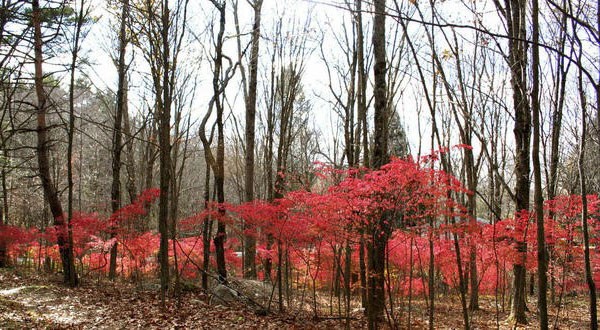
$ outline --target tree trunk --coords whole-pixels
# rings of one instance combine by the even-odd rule
[[[428,313],[429,329],[432,330],[434,329],[435,301],[435,264],[434,236],[435,230],[435,226],[433,217],[429,217],[429,231],[428,236],[429,250],[428,281],[429,303]]]
[[[349,327],[350,321],[349,319],[351,310],[351,272],[352,250],[351,243],[350,239],[346,239],[345,248],[344,276],[344,281],[345,303],[345,316],[347,319],[347,327]]]
[[[170,155],[171,151],[170,132],[171,106],[172,102],[171,83],[170,75],[173,74],[169,59],[170,59],[169,31],[170,23],[168,1],[164,0],[162,3],[161,24],[162,57],[161,59],[162,75],[162,95],[156,95],[159,102],[158,112],[159,128],[159,174],[160,178],[159,216],[158,220],[160,237],[159,256],[160,272],[161,294],[161,301],[164,306],[167,291],[169,284],[169,258],[168,254],[169,234],[169,193],[171,178],[171,162]]]
[[[2,202],[0,206],[0,228],[7,224],[5,220],[5,207],[4,202],[5,198],[4,197],[7,193],[5,186],[5,179],[6,173],[3,165],[0,171],[0,178],[2,186],[2,196],[3,194]],[[4,268],[8,266],[7,244],[4,239],[0,239],[0,268]]]
[[[122,126],[123,112],[126,111],[126,104],[125,91],[127,87],[125,78],[126,72],[125,56],[127,43],[126,34],[126,28],[129,6],[129,0],[123,0],[119,35],[119,44],[117,68],[118,74],[118,84],[113,133],[113,149],[112,172],[111,201],[111,208],[113,213],[120,209],[121,205],[121,181],[120,181],[122,145]],[[109,275],[109,280],[114,280],[116,276],[117,260],[117,242],[115,241],[110,252]],[[118,224],[111,224],[111,238],[115,238]]]
[[[127,176],[126,185],[129,199],[129,203],[133,203],[136,199],[137,195],[136,176],[135,160],[134,159],[135,152],[134,145],[134,138],[132,134],[130,119],[128,112],[127,102],[125,102],[123,112],[123,127],[126,138],[125,144],[126,148],[126,161],[125,168],[126,166]],[[124,99],[127,100],[128,89],[127,88],[123,91],[124,93]],[[124,84],[126,87],[128,84],[126,76]]]
[[[532,85],[533,139],[532,153],[534,178],[534,206],[537,228],[537,246],[538,276],[538,308],[540,329],[548,329],[547,294],[547,256],[545,239],[542,183],[540,153],[541,124],[540,121],[541,111],[539,95],[540,82],[539,61],[539,7],[538,0],[533,0],[532,15],[532,35],[533,39],[532,58],[532,70],[533,74]]]
[[[212,79],[213,95],[208,110],[201,123],[199,134],[203,144],[205,157],[207,162],[214,174],[216,199],[218,203],[224,203],[225,199],[224,184],[224,155],[225,151],[223,114],[224,112],[222,101],[224,88],[231,77],[221,77],[223,69],[223,47],[226,19],[226,2],[211,1],[219,13],[219,23],[218,34],[216,38],[213,75]],[[218,220],[217,228],[217,232],[213,240],[215,247],[218,277],[220,282],[227,282],[227,273],[225,261],[225,251],[224,246],[226,239],[226,227],[224,221]],[[215,157],[211,151],[212,135],[211,135],[210,142],[206,135],[206,124],[212,112],[213,107],[216,108],[217,148]],[[220,205],[218,210],[221,215],[225,213],[224,206]]]
[[[49,160],[49,150],[47,133],[46,116],[48,106],[46,93],[44,89],[43,58],[42,48],[43,44],[41,26],[42,15],[39,0],[32,0],[32,22],[34,30],[34,50],[35,90],[37,98],[37,150],[39,173],[40,178],[45,197],[48,202],[54,221],[54,226],[58,228],[57,240],[63,268],[64,282],[73,287],[78,285],[78,279],[75,268],[72,244],[69,244],[68,226],[65,221],[65,215],[57,191],[51,178]]]
[[[513,95],[513,106],[515,114],[515,123],[514,130],[516,151],[515,170],[516,184],[515,189],[516,211],[529,210],[530,184],[530,152],[531,114],[527,94],[527,52],[526,29],[526,2],[518,0],[506,0],[506,8],[499,8],[506,20],[508,35],[509,39],[508,44],[509,50],[508,63],[511,73],[511,84]],[[516,323],[527,324],[525,298],[526,272],[524,262],[527,246],[526,241],[517,241],[516,246],[517,254],[522,261],[513,264],[513,298],[511,308],[511,317]]]
[[[359,259],[360,285],[361,305],[364,310],[365,315],[367,315],[368,307],[368,299],[367,288],[368,288],[366,272],[367,272],[366,265],[365,247],[364,230],[361,229],[359,233],[360,237],[359,246]]]
[[[593,276],[590,253],[590,242],[588,224],[588,209],[586,179],[584,166],[586,142],[587,126],[587,116],[586,111],[587,105],[581,69],[580,67],[578,81],[578,86],[581,105],[581,134],[579,146],[580,147],[578,161],[578,167],[580,183],[582,205],[581,218],[584,246],[585,276],[589,292],[590,329],[598,330],[597,309],[597,296],[596,287]],[[581,43],[580,45],[579,61],[581,61]]]
[[[562,56],[557,56],[556,60],[555,77],[555,85],[553,86],[554,96],[552,103],[552,113],[550,157],[549,164],[549,172],[546,173],[547,177],[547,199],[552,200],[555,198],[558,184],[558,168],[560,157],[560,139],[562,124],[562,119],[565,100],[565,93],[568,67],[565,70],[565,58]],[[560,21],[560,33],[558,39],[560,52],[563,53],[566,45],[567,27],[567,14],[563,11]],[[554,305],[556,296],[554,266],[550,274],[550,301]],[[547,251],[546,262],[553,262],[552,254],[553,254],[552,246],[549,246]],[[549,215],[554,221],[555,217],[554,212],[549,211]],[[565,4],[565,0],[561,2],[564,9]]]
[[[202,282],[202,286],[203,290],[208,290],[208,274],[210,263],[210,238],[212,234],[212,220],[207,217],[203,221],[202,238],[203,236],[203,263]],[[210,167],[207,160],[206,165],[205,181],[204,194],[204,207],[206,210],[209,206],[210,200]]]
[[[375,9],[372,41],[374,52],[374,144],[373,153],[373,168],[378,169],[389,161],[388,156],[388,127],[389,117],[387,104],[386,83],[385,16],[385,0],[374,0],[374,9]],[[377,219],[373,219],[374,223],[370,225],[367,244],[368,266],[368,311],[367,316],[369,329],[376,329],[383,316],[385,305],[385,277],[384,279],[386,248],[388,239],[391,231],[388,216],[385,212]]]
[[[142,190],[146,190],[152,188],[154,185],[154,167],[157,157],[158,148],[156,147],[156,143],[145,143],[142,162],[144,167],[143,178],[143,186]],[[148,125],[144,124],[143,131],[145,133],[143,137],[145,141],[156,141],[157,137],[156,120],[152,120]],[[138,222],[138,229],[141,233],[149,230],[149,225],[147,221]],[[149,215],[153,220],[155,217],[155,212],[148,208]],[[158,116],[157,112],[154,110],[153,116]]]
[[[271,59],[270,86],[270,93],[269,104],[267,108],[267,128],[265,160],[266,189],[267,195],[267,200],[272,201],[275,197],[275,192],[273,178],[274,139],[275,131],[275,101],[276,97],[275,66],[275,56],[276,52],[273,52]],[[264,279],[271,282],[271,274],[272,262],[270,257],[266,257],[264,263]],[[267,236],[266,249],[270,250],[274,242],[272,233],[268,233]]]
[[[475,194],[477,190],[477,170],[475,166],[473,153],[472,149],[467,148],[464,150],[465,156],[465,169],[467,177],[467,183],[468,187],[471,192],[467,197],[467,211],[472,225],[477,226],[477,202]],[[477,265],[476,243],[472,240],[471,240],[469,248],[469,262],[470,293],[469,310],[474,311],[479,309],[479,279]],[[470,145],[471,141],[470,135],[471,133],[471,126],[468,122],[465,128],[465,134],[468,136],[464,139],[464,143]]]
[[[258,58],[259,54],[261,9],[263,0],[257,0],[253,3],[254,15],[254,20],[251,43],[251,50],[248,94],[246,100],[246,113],[245,140],[246,144],[245,165],[245,199],[248,203],[254,200],[254,166],[255,150],[255,127],[256,109]],[[255,279],[257,275],[255,259],[256,255],[256,238],[251,234],[245,236],[244,249],[244,278]],[[248,230],[252,229],[244,223],[244,230]]]
[[[362,148],[363,158],[363,167],[369,167],[370,165],[367,114],[367,100],[366,96],[367,84],[367,77],[365,65],[364,42],[364,36],[362,20],[362,0],[355,0],[355,8],[356,12],[355,16],[357,36],[356,44],[357,58],[357,124],[355,137],[356,137],[355,161],[358,162],[360,151]]]
[[[71,272],[76,274],[73,255],[73,236],[71,224],[73,217],[73,191],[74,187],[73,174],[73,143],[75,131],[75,73],[80,46],[81,30],[84,23],[85,17],[84,9],[85,1],[83,0],[78,4],[80,5],[78,13],[76,17],[76,23],[70,70],[69,101],[69,115],[67,135],[68,144],[67,147],[67,178],[68,182],[67,217],[67,226],[69,250],[73,261],[72,266],[73,268]],[[72,283],[69,284],[72,286],[77,286],[77,280],[71,279]]]

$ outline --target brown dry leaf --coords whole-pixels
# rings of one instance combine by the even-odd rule
[[[131,328],[166,329],[321,329],[345,329],[345,322],[338,320],[314,320],[310,311],[261,317],[241,305],[228,307],[207,305],[205,294],[187,292],[178,297],[169,299],[165,308],[161,310],[159,297],[155,291],[143,291],[128,283],[83,283],[81,288],[71,289],[63,287],[59,278],[38,276],[15,276],[10,271],[0,270],[0,328],[17,329],[25,328],[78,329],[108,329]],[[575,329],[589,327],[587,308],[587,296],[567,297],[560,311],[558,327],[562,329]],[[435,328],[444,329],[463,329],[460,304],[456,296],[439,296],[436,301]],[[497,328],[495,298],[483,296],[480,302],[483,309],[472,313],[472,329]],[[412,302],[412,329],[427,329],[427,306],[422,299],[415,297]],[[397,303],[398,328],[407,328],[407,302],[400,297]],[[498,324],[501,329],[510,329],[511,325],[507,323],[509,306],[506,302],[504,313],[500,305],[498,311]],[[357,311],[352,316],[357,319],[351,322],[351,329],[366,328],[366,323],[361,312]],[[535,313],[528,313],[530,324],[522,329],[536,329],[538,325]],[[552,307],[549,312],[552,322],[556,317],[556,308]],[[527,307],[534,312],[537,306],[531,301]]]

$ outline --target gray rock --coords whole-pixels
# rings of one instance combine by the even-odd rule
[[[212,295],[211,304],[216,305],[227,305],[234,302],[239,302],[245,304],[250,308],[258,310],[262,309],[267,305],[273,289],[273,286],[267,283],[255,280],[239,279],[230,279],[229,284],[217,284],[212,291]]]

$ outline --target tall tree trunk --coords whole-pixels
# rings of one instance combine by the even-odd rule
[[[565,56],[556,56],[555,81],[553,88],[552,110],[551,121],[551,135],[550,156],[548,165],[549,169],[546,173],[547,187],[547,200],[552,200],[556,197],[558,182],[558,168],[560,157],[560,149],[559,151],[563,112],[565,101],[565,92],[567,81],[567,74],[570,64],[565,67]],[[560,21],[560,27],[558,39],[560,53],[564,53],[566,43],[567,31],[567,13],[562,11]],[[554,269],[550,273],[550,300],[554,305],[556,296]],[[552,253],[553,253],[552,246],[548,246],[547,262],[553,262]],[[554,221],[555,217],[554,212],[549,211],[549,215]],[[563,0],[561,5],[564,9],[566,0]]]
[[[52,180],[50,172],[48,139],[47,134],[46,115],[48,107],[46,92],[44,88],[43,57],[42,47],[43,45],[41,26],[42,20],[42,15],[39,0],[32,0],[31,4],[32,12],[32,22],[34,30],[34,72],[35,90],[37,98],[37,155],[40,178],[45,198],[48,202],[54,221],[54,226],[58,228],[57,240],[63,268],[64,282],[73,287],[78,285],[78,279],[75,268],[72,244],[69,244],[69,237],[68,233],[69,229],[65,220],[65,215],[56,189]]]
[[[598,329],[597,310],[597,295],[595,282],[593,278],[593,273],[591,264],[590,249],[590,242],[588,224],[588,209],[586,179],[584,163],[585,159],[587,126],[587,103],[583,84],[582,71],[580,66],[578,81],[578,87],[581,106],[581,134],[579,146],[580,147],[578,161],[578,166],[581,194],[582,203],[581,220],[584,243],[584,256],[585,276],[588,287],[589,295],[590,329],[594,330]],[[582,54],[581,43],[579,43],[579,61],[581,61]]]
[[[73,145],[75,130],[75,70],[76,70],[81,38],[81,32],[85,17],[84,7],[86,2],[82,0],[76,17],[76,22],[72,53],[71,54],[69,97],[69,116],[67,134],[67,178],[68,184],[67,215],[67,232],[69,245],[71,246],[70,250],[71,256],[73,253],[73,236],[71,224],[73,217],[74,182],[73,179]],[[75,283],[70,283],[71,286],[75,286],[77,281],[72,279],[70,280]],[[72,272],[76,273],[74,262]]]
[[[170,75],[173,74],[169,59],[170,59],[169,29],[170,25],[170,14],[168,4],[168,0],[162,0],[161,24],[162,58],[162,95],[156,95],[160,102],[158,117],[159,121],[159,172],[160,178],[159,216],[158,220],[160,237],[159,256],[160,272],[161,294],[161,301],[164,306],[167,291],[169,284],[169,258],[168,254],[169,226],[169,193],[171,178],[171,161],[170,156],[171,150],[170,133],[171,105],[172,101],[171,84],[171,79]]]
[[[207,165],[207,171],[212,170],[215,182],[214,192],[218,203],[223,203],[225,200],[224,187],[224,154],[225,148],[224,144],[223,101],[223,93],[231,76],[222,77],[223,69],[223,47],[226,19],[226,1],[220,2],[216,0],[210,0],[219,13],[219,25],[217,35],[215,38],[215,54],[212,59],[214,63],[212,80],[213,94],[208,110],[201,122],[199,130],[199,135],[203,145],[205,158]],[[213,240],[216,254],[217,270],[220,282],[227,282],[227,273],[225,261],[225,251],[224,246],[226,239],[226,229],[224,221],[218,220],[217,232]],[[211,131],[210,138],[206,135],[206,125],[212,114],[213,108],[216,108],[216,115],[217,143],[216,158],[211,148],[214,130]],[[212,219],[205,219],[204,234],[205,243],[209,238],[206,236],[212,232]],[[219,211],[222,215],[225,213],[224,206],[220,204]],[[208,191],[205,191],[205,203],[208,199]],[[208,259],[205,253],[205,271],[207,265]],[[209,174],[207,174],[206,181],[209,181]]]
[[[117,68],[118,74],[118,84],[113,133],[113,147],[112,174],[111,199],[111,208],[113,213],[120,209],[121,205],[121,165],[122,143],[122,123],[124,111],[127,111],[126,104],[125,91],[127,87],[125,77],[126,73],[125,60],[127,42],[126,33],[126,27],[129,8],[129,0],[123,0],[122,5],[119,35],[119,44]],[[117,242],[115,241],[110,251],[109,274],[109,279],[114,280],[116,276],[117,260]],[[118,224],[111,224],[112,229],[111,238],[116,238],[115,232]]]
[[[255,136],[256,103],[257,95],[257,80],[258,62],[260,38],[261,11],[263,0],[257,0],[252,3],[254,11],[254,22],[252,31],[248,94],[246,99],[245,136],[246,149],[245,160],[245,199],[248,203],[254,200]],[[255,259],[256,257],[256,238],[251,234],[245,236],[244,249],[244,277],[247,278],[255,279],[257,275]],[[244,224],[244,229],[248,230],[252,229],[248,225]]]
[[[529,210],[530,186],[530,146],[531,124],[531,112],[527,95],[527,52],[526,29],[526,1],[516,0],[506,0],[504,8],[497,2],[498,8],[505,17],[507,27],[509,52],[508,57],[508,64],[511,74],[511,84],[513,95],[513,105],[515,116],[515,123],[514,130],[516,151],[515,168],[516,185],[515,187],[516,211]],[[516,323],[527,324],[525,295],[526,279],[526,271],[524,263],[527,247],[525,240],[516,241],[516,251],[520,261],[513,264],[513,296],[511,308],[511,317]]]
[[[224,111],[219,90],[221,86],[214,84],[215,102],[217,113],[217,146],[216,165],[215,180],[217,199],[218,203],[225,203],[224,184],[224,154],[225,150],[224,135],[224,121],[223,117]],[[222,220],[218,220],[217,225],[217,232],[214,241],[217,265],[217,270],[219,275],[220,281],[227,281],[227,275],[224,244],[226,240],[226,232],[225,224]],[[225,28],[225,20],[226,14],[225,10],[226,2],[223,2],[220,12],[220,32],[221,48],[218,52],[217,59],[219,70],[221,72],[223,55],[222,52],[222,45],[223,35]],[[219,207],[219,212],[223,214],[225,212],[223,207]]]
[[[538,299],[539,325],[540,329],[548,329],[547,294],[547,258],[545,238],[542,184],[540,153],[540,145],[541,127],[540,118],[541,114],[540,99],[539,44],[539,5],[538,0],[533,0],[532,13],[532,38],[533,42],[532,55],[532,87],[533,141],[532,150],[534,181],[534,206],[537,228],[538,293]]]
[[[387,104],[386,85],[385,9],[385,0],[374,0],[374,15],[373,36],[372,40],[374,52],[374,139],[373,158],[373,168],[378,169],[389,161],[388,156],[388,127],[389,117]],[[369,329],[376,329],[383,316],[385,305],[385,281],[384,274],[385,270],[386,248],[391,228],[387,213],[382,215],[379,219],[373,219],[367,244],[368,264],[368,309],[367,313]]]
[[[275,113],[274,109],[275,103],[275,53],[274,51],[271,60],[270,99],[267,109],[267,128],[265,160],[265,167],[267,200],[272,201],[275,197],[275,191],[273,179],[273,169],[274,147],[275,123]],[[264,263],[264,279],[271,282],[271,275],[272,261],[270,257],[266,257]],[[273,235],[269,233],[267,236],[267,240],[266,247],[269,251],[273,243]]]
[[[228,82],[231,77],[222,77],[223,69],[223,47],[226,19],[226,1],[220,2],[216,0],[210,0],[219,13],[219,21],[218,34],[215,38],[216,42],[215,47],[215,54],[213,58],[214,64],[212,81],[213,95],[209,105],[209,109],[202,120],[199,131],[200,138],[202,141],[206,161],[214,174],[216,199],[218,203],[224,203],[225,199],[224,184],[224,153],[225,151],[223,113],[223,92]],[[215,247],[218,277],[220,282],[227,282],[227,273],[225,259],[225,251],[224,246],[226,239],[226,227],[223,221],[217,220],[217,232],[213,240]],[[206,134],[206,125],[212,113],[213,107],[216,108],[216,115],[217,143],[216,158],[211,149],[212,137],[211,132],[210,142]],[[224,206],[220,205],[218,210],[221,214],[225,213]]]

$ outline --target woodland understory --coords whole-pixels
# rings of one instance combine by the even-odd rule
[[[38,328],[65,329],[106,329],[139,327],[148,328],[205,328],[209,329],[248,328],[274,329],[281,328],[312,329],[340,329],[346,327],[346,320],[341,320],[324,308],[321,318],[315,318],[310,312],[278,313],[267,316],[259,316],[242,306],[210,306],[208,296],[199,290],[188,289],[169,301],[165,308],[161,308],[156,289],[149,284],[145,286],[128,283],[90,280],[83,283],[80,288],[73,290],[64,287],[59,277],[54,276],[23,273],[15,269],[1,271],[0,302],[0,319],[4,329]],[[495,308],[493,297],[482,296],[482,309],[473,313],[473,325],[478,328],[509,328],[510,324],[506,320],[509,311]],[[580,297],[570,297],[566,299],[557,321],[561,328],[585,328],[586,309]],[[455,296],[440,297],[438,312],[440,317],[439,328],[461,328],[461,314],[453,307],[457,302]],[[422,298],[414,297],[411,324],[413,329],[426,328],[426,308]],[[365,325],[364,315],[359,310],[351,314],[350,328],[359,328]],[[407,315],[407,301],[402,301],[397,309]],[[535,315],[530,313],[532,319],[527,328],[537,328]],[[399,328],[408,328],[407,319],[399,323]],[[553,307],[550,312],[553,320],[558,309]],[[530,308],[535,308],[535,301],[531,301]]]
[[[29,0],[0,0],[0,328],[316,328],[421,329],[598,328],[596,287],[600,277],[600,4],[595,0]]]
[[[129,281],[110,282],[101,277],[85,279],[77,289],[66,288],[59,276],[12,268],[0,270],[0,323],[3,329],[114,329],[122,328],[181,329],[346,329],[349,321],[330,310],[338,307],[327,303],[329,292],[318,292],[321,305],[320,317],[315,318],[311,310],[275,312],[267,316],[259,315],[241,303],[226,306],[210,304],[210,296],[191,284],[169,300],[166,306],[162,309],[157,291],[159,282],[150,280],[143,283],[133,283]],[[576,295],[571,295],[563,299],[561,308],[553,304],[550,309],[551,323],[561,329],[580,329],[586,327],[588,315],[584,297]],[[473,327],[478,329],[515,328],[508,320],[509,311],[506,302],[496,308],[495,297],[484,294],[481,298],[481,308],[472,313]],[[462,327],[462,316],[456,306],[458,302],[456,295],[443,295],[438,297],[436,329],[454,329]],[[415,296],[412,301],[411,329],[427,329],[427,305],[421,296]],[[397,302],[396,312],[399,318],[397,328],[408,329],[408,302],[405,296]],[[362,311],[354,310],[350,315],[349,327],[353,329],[366,327],[366,320]],[[527,312],[530,323],[517,329],[538,329],[538,321],[535,313]],[[530,298],[528,305],[531,311],[536,309],[535,298]]]

